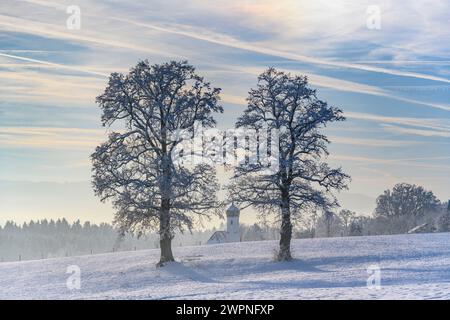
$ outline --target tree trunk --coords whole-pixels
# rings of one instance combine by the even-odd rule
[[[160,245],[161,255],[160,260],[157,266],[163,266],[167,262],[174,261],[171,245],[172,239],[170,209],[171,204],[169,200],[173,197],[172,192],[172,175],[170,166],[171,160],[167,150],[167,137],[165,123],[161,122],[162,142],[162,152],[164,155],[162,161],[162,176],[161,193],[162,197],[161,201],[160,224]]]
[[[281,208],[282,220],[279,245],[279,250],[277,258],[278,261],[287,261],[292,260],[290,244],[291,244],[292,232],[292,226],[290,214],[289,200],[287,195],[282,195],[282,203]]]
[[[170,203],[168,199],[163,199],[161,204],[160,225],[160,245],[161,255],[160,260],[156,266],[163,266],[167,262],[174,261],[171,245],[172,239],[172,234],[170,228]]]
[[[165,237],[161,236],[160,242],[161,252],[161,257],[158,266],[162,266],[167,262],[174,261],[174,257],[173,257],[171,245],[172,239],[169,235],[169,237]]]

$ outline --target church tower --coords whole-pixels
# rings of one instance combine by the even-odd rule
[[[233,204],[231,204],[231,206],[227,209],[226,213],[227,217],[227,242],[239,242],[240,240],[239,218],[240,212],[239,208],[237,207]]]

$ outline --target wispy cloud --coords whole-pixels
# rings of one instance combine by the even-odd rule
[[[35,63],[48,66],[55,67],[62,69],[79,72],[105,77],[110,76],[107,74],[103,73],[92,70],[91,69],[79,66],[73,66],[56,63],[51,62],[42,60],[25,57],[21,56],[8,54],[0,52],[0,56],[17,60]]]
[[[168,24],[162,25],[139,21],[135,16],[131,19],[123,16],[119,17],[114,15],[114,9],[104,13],[102,19],[117,21],[138,27],[150,29],[157,32],[168,33],[208,42],[214,44],[292,60],[310,64],[314,64],[340,68],[345,68],[392,75],[449,83],[450,79],[433,75],[388,68],[384,68],[366,64],[332,60],[298,53],[287,50],[279,50],[265,44],[260,45],[256,42],[250,42],[241,40],[226,34],[185,24]],[[68,39],[91,42],[114,47],[120,47],[159,54],[174,55],[165,52],[136,44],[136,41],[126,42],[108,39],[105,34],[93,36],[86,32],[80,33],[70,33],[56,26],[34,21],[30,21],[8,16],[0,15],[0,24],[9,29],[20,30]],[[241,5],[240,7],[232,6],[234,12],[241,10],[257,13],[261,18],[278,12],[270,1],[262,5]],[[298,13],[300,8],[291,1],[284,1],[284,15]],[[65,6],[39,1],[26,1],[36,5],[42,5],[61,10],[65,10]],[[318,10],[304,3],[302,8],[311,11]],[[334,11],[345,8],[345,2],[335,6]],[[342,13],[352,14],[353,10],[346,10]],[[359,5],[358,8],[365,10],[364,6]],[[89,17],[89,11],[84,14]],[[315,15],[316,19],[320,16]]]
[[[117,40],[102,33],[99,34],[95,32],[72,33],[63,27],[52,24],[28,20],[4,15],[0,15],[0,24],[3,28],[4,31],[19,32],[23,32],[31,34],[67,40],[91,43],[104,46],[106,47],[119,48],[149,53],[160,56],[170,56],[174,57],[179,55],[165,51],[154,49],[150,47],[137,44],[124,40]]]
[[[104,78],[98,78],[97,74],[82,77],[73,75],[48,72],[38,72],[31,70],[19,68],[15,68],[15,71],[5,71],[0,69],[1,83],[0,91],[3,101],[16,101],[40,103],[58,104],[59,106],[69,108],[75,105],[82,105],[89,106],[93,104],[97,95],[98,95],[105,83]]]
[[[422,144],[425,142],[417,141],[408,140],[410,141],[401,140],[385,139],[361,138],[349,137],[337,136],[333,136],[329,138],[333,144],[352,145],[352,146],[367,147],[373,148],[374,147],[379,147],[383,148],[390,147],[396,147],[394,148],[416,145]]]
[[[123,18],[113,17],[113,19],[142,27],[149,28],[153,30],[180,35],[224,46],[245,50],[267,55],[274,56],[306,63],[322,65],[340,68],[354,69],[371,72],[407,77],[422,79],[441,82],[450,83],[450,79],[441,77],[414,72],[410,72],[367,65],[362,64],[331,60],[304,55],[292,52],[274,49],[242,41],[222,34],[200,31],[186,25],[174,27],[165,27],[131,20]]]
[[[417,87],[448,87],[449,39],[448,19],[450,6],[444,1],[417,0],[407,5],[390,0],[377,0],[382,12],[382,30],[368,30],[365,25],[367,2],[342,0],[330,1],[283,0],[237,1],[170,0],[158,3],[147,0],[121,2],[105,0],[54,1],[34,0],[2,0],[0,11],[0,84],[2,128],[0,142],[3,150],[1,160],[15,153],[16,162],[30,168],[27,173],[12,166],[7,175],[39,175],[39,179],[71,179],[80,173],[89,176],[87,158],[94,146],[106,138],[98,120],[98,108],[93,108],[95,96],[101,93],[111,72],[126,72],[137,60],[146,58],[155,63],[172,59],[187,59],[198,67],[198,72],[223,89],[222,102],[240,106],[230,106],[219,120],[231,124],[245,106],[247,90],[255,85],[257,76],[269,65],[295,74],[307,75],[312,86],[319,87],[319,95],[331,104],[341,106],[349,120],[340,128],[330,130],[334,158],[345,164],[350,163],[360,190],[370,192],[375,178],[380,189],[405,176],[414,181],[424,181],[421,176],[430,177],[429,185],[442,194],[450,193],[450,185],[430,180],[441,181],[448,173],[448,149],[441,146],[448,140],[450,128],[448,90],[421,92]],[[82,30],[66,29],[66,7],[77,3],[82,9]],[[24,149],[34,156],[40,149],[52,162],[45,171],[20,154]],[[357,170],[363,167],[378,170],[368,179]],[[55,177],[55,163],[66,170]],[[424,152],[437,156],[420,159]],[[67,124],[71,128],[48,128]],[[50,120],[49,110],[57,110]],[[90,126],[94,131],[76,128]]]
[[[374,96],[383,97],[416,105],[419,105],[447,111],[450,111],[450,105],[423,101],[399,96],[389,91],[387,91],[379,87],[363,84],[338,78],[315,74],[307,71],[296,69],[278,68],[294,74],[298,74],[307,75],[310,85],[346,92],[350,92],[370,95]],[[262,73],[265,69],[265,67],[248,67],[226,66],[221,65],[218,73],[222,72],[231,71],[250,74],[256,76]],[[232,103],[241,104],[246,104],[246,97],[233,95],[233,99],[228,102]],[[228,101],[225,96],[225,101]]]
[[[386,124],[406,126],[416,127],[433,130],[439,132],[450,133],[450,119],[428,118],[422,118],[400,117],[391,117],[372,114],[365,113],[347,112],[346,117],[353,119],[369,121],[373,121]]]
[[[381,125],[388,131],[391,132],[404,135],[415,135],[427,137],[450,137],[450,130],[429,130],[413,128],[408,128],[392,125],[386,124]]]
[[[348,155],[336,154],[330,156],[330,159],[342,161],[347,161],[356,162],[367,165],[368,164],[391,165],[397,164],[403,166],[407,166],[423,168],[443,169],[450,170],[450,165],[429,164],[431,163],[429,162],[446,160],[450,160],[450,156],[434,157],[428,157],[406,158],[400,158],[390,159],[369,157]]]
[[[34,127],[0,127],[0,146],[6,146],[9,148],[21,148],[25,147],[43,149],[68,149],[72,150],[76,149],[87,150],[93,150],[97,144],[103,140],[105,135],[105,130],[73,128]]]

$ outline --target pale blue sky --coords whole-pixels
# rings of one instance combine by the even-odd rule
[[[0,222],[10,219],[21,221],[33,218],[56,217],[97,221],[111,221],[112,210],[95,199],[89,186],[90,174],[89,156],[97,144],[105,138],[105,129],[100,126],[100,112],[93,100],[105,87],[108,73],[125,72],[141,58],[156,63],[173,59],[187,59],[214,85],[222,88],[225,113],[218,118],[222,128],[231,127],[243,108],[247,92],[256,82],[256,75],[269,66],[300,74],[306,74],[322,99],[343,109],[349,121],[327,128],[332,143],[330,161],[335,165],[340,165],[353,177],[350,190],[340,196],[344,206],[368,212],[372,210],[375,196],[398,182],[418,183],[433,191],[443,200],[450,198],[450,3],[446,1],[263,1],[114,1],[110,0],[60,1],[29,0],[25,1],[2,0],[0,6]],[[81,30],[67,30],[68,5],[78,5],[81,10]],[[381,29],[370,29],[366,26],[368,5],[377,5],[381,11]]]

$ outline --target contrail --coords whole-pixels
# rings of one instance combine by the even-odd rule
[[[87,69],[71,66],[40,60],[36,59],[19,56],[4,53],[0,53],[0,56],[2,56],[13,59],[30,62],[36,63],[44,65],[52,66],[64,69],[81,72],[104,77],[109,77],[109,75],[107,74],[94,71]]]

